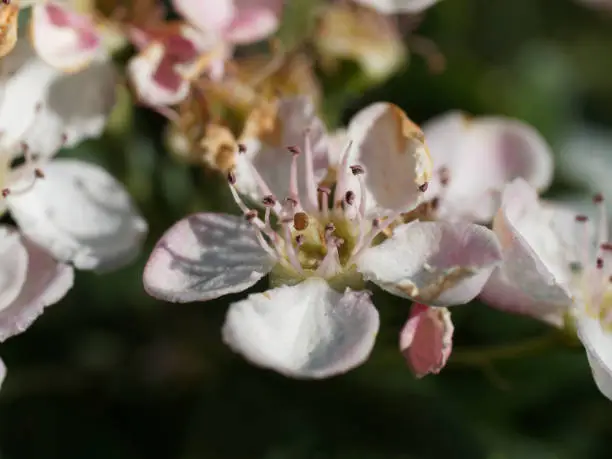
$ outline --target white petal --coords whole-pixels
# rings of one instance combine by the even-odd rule
[[[45,63],[37,56],[26,39],[19,41],[14,51],[4,58],[0,70],[0,130],[3,134],[0,138],[0,148],[13,154],[20,150],[22,143],[28,144],[31,152],[47,156],[55,154],[62,145],[71,146],[87,138],[100,135],[115,101],[115,72],[112,64],[107,56],[100,56],[83,71],[75,74],[65,74]]]
[[[246,299],[231,305],[223,330],[224,341],[231,347],[256,365],[272,369],[287,376],[299,378],[325,378],[346,372],[364,362],[371,352],[379,326],[379,317],[367,293],[347,290],[343,295],[330,288],[324,280],[317,278],[310,278],[292,287],[285,286],[251,295]]]
[[[22,194],[15,193],[8,196],[8,204],[13,217],[27,236],[48,250],[59,260],[72,262],[77,268],[103,270],[117,268],[131,261],[139,251],[147,231],[147,225],[134,207],[129,196],[120,183],[99,166],[81,161],[68,159],[55,159],[44,167],[45,178],[36,182],[31,190]]]
[[[194,26],[204,31],[210,30],[221,31],[228,27],[234,17],[236,12],[234,0],[217,0],[213,1],[191,0],[172,0],[173,6],[181,16]]]
[[[366,280],[370,280],[391,293],[429,305],[443,306],[467,303],[478,295],[494,269],[501,260],[501,250],[493,232],[482,226],[468,223],[430,222],[420,222],[416,221],[399,227],[394,230],[393,236],[379,245],[368,248],[357,260],[357,267]]]
[[[168,230],[156,245],[144,271],[144,283],[146,291],[154,297],[173,302],[207,301],[227,294],[242,291],[253,285],[273,268],[274,261],[260,246],[251,225],[242,218],[230,215],[206,213],[200,213],[188,217],[180,221]]]
[[[277,30],[280,24],[281,14],[283,6],[283,0],[234,0],[235,6],[235,13],[232,21],[225,31],[226,38],[233,43],[240,44],[247,44],[256,42],[262,40],[271,35]]]
[[[102,44],[101,39],[92,21],[85,15],[79,14],[57,1],[50,1],[33,6],[30,25],[31,29],[31,38],[38,55],[50,65],[63,71],[72,73],[84,69],[95,58]]]
[[[24,238],[20,241],[28,253],[27,277],[19,295],[6,307],[0,310],[0,342],[24,331],[33,323],[35,319],[43,313],[44,308],[58,302],[72,288],[74,278],[73,269],[67,265],[59,263],[39,247]]]
[[[598,320],[582,314],[578,319],[577,323],[578,335],[586,349],[593,376],[598,388],[608,399],[612,400],[612,330],[604,330]]]
[[[515,119],[491,116],[471,118],[460,112],[452,111],[431,120],[424,125],[424,131],[437,172],[443,168],[450,179],[444,190],[441,189],[440,174],[435,173],[426,197],[439,196],[438,216],[442,218],[461,217],[483,222],[490,221],[500,204],[500,193],[505,185],[516,178],[522,178],[538,190],[543,190],[549,186],[552,179],[553,165],[552,152],[544,138],[532,127]]]
[[[411,13],[418,13],[432,6],[440,0],[354,0],[355,2],[374,9],[384,14]]]
[[[347,166],[360,165],[365,169],[364,179],[366,192],[366,217],[373,217],[411,210],[419,203],[423,195],[419,188],[430,179],[432,165],[422,132],[405,114],[401,109],[391,103],[379,102],[366,107],[354,116],[348,127],[348,137],[353,143],[349,153]],[[349,188],[356,190],[356,197],[360,196],[355,180],[347,169]]]
[[[240,192],[259,203],[264,196],[253,177],[252,166],[254,166],[277,198],[283,199],[289,196],[290,173],[292,155],[286,147],[297,146],[301,152],[298,162],[298,177],[300,197],[306,196],[306,170],[305,165],[306,137],[308,135],[313,154],[314,174],[317,183],[326,176],[328,165],[326,128],[323,123],[316,115],[314,106],[308,97],[284,98],[276,103],[263,106],[253,111],[246,123],[245,130],[240,140],[247,147],[246,153],[238,156],[236,167],[236,185]]]
[[[17,231],[1,224],[0,229],[0,260],[3,260],[0,264],[0,312],[10,305],[20,293],[26,281],[28,262],[28,254]]]

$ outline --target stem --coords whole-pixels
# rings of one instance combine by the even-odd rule
[[[481,365],[486,364],[494,360],[504,360],[533,355],[549,349],[557,345],[570,345],[569,341],[563,333],[557,330],[539,336],[514,343],[471,349],[458,349],[453,351],[450,359],[450,363],[464,365]]]

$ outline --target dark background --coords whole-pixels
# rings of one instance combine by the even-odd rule
[[[597,392],[582,348],[560,345],[516,359],[487,360],[473,357],[470,350],[537,339],[549,330],[529,319],[507,315],[478,304],[454,308],[455,354],[441,375],[415,380],[397,350],[397,336],[411,304],[377,292],[375,300],[381,311],[382,329],[371,359],[352,373],[324,381],[296,381],[250,366],[221,343],[220,332],[227,304],[241,295],[203,304],[168,304],[149,298],[142,289],[141,270],[155,240],[176,220],[193,210],[224,209],[217,198],[224,180],[175,161],[165,150],[160,134],[164,120],[142,108],[132,111],[123,108],[102,139],[87,142],[67,154],[102,163],[125,183],[150,223],[150,236],[144,252],[134,265],[111,274],[77,273],[75,287],[62,302],[52,307],[24,334],[3,343],[0,352],[10,370],[0,396],[0,449],[6,459],[157,459],[289,459],[312,458],[364,459],[437,458],[482,459],[609,459],[612,449],[612,404]],[[413,56],[408,66],[384,84],[371,88],[360,97],[348,93],[329,109],[346,121],[355,110],[374,100],[389,100],[399,105],[418,123],[454,107],[476,114],[501,114],[521,118],[537,127],[560,154],[566,148],[564,139],[585,124],[612,127],[612,16],[568,0],[444,0],[429,11],[418,33],[434,40],[449,61],[445,74],[432,76],[421,58]],[[574,176],[558,176],[550,195],[580,193]],[[334,88],[331,78],[323,86]],[[588,160],[588,148],[580,153]]]

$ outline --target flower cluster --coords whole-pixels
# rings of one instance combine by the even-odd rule
[[[175,223],[158,241],[143,272],[144,289],[152,296],[170,302],[206,301],[246,291],[265,279],[268,285],[230,304],[222,331],[223,342],[252,363],[294,378],[325,378],[344,373],[366,362],[373,349],[381,321],[372,290],[404,298],[411,306],[398,340],[398,349],[417,378],[441,371],[452,353],[454,328],[450,310],[477,298],[499,309],[525,314],[575,333],[584,345],[598,388],[612,400],[612,246],[603,195],[593,198],[596,217],[578,214],[562,204],[538,198],[553,182],[553,153],[537,130],[516,119],[499,116],[471,117],[461,111],[450,111],[417,126],[398,105],[381,100],[359,110],[344,127],[328,130],[327,96],[316,74],[341,75],[347,60],[360,67],[360,78],[342,84],[357,92],[388,77],[404,63],[409,51],[424,56],[431,72],[442,72],[446,61],[433,42],[414,33],[421,14],[439,0],[356,0],[321,2],[304,33],[289,46],[280,39],[285,11],[292,6],[282,0],[172,0],[177,19],[168,20],[165,8],[154,0],[91,2],[72,0],[6,0],[0,4],[0,215],[7,219],[0,227],[0,342],[25,330],[50,305],[62,299],[74,285],[74,269],[101,272],[126,266],[140,251],[149,227],[123,186],[99,165],[57,155],[61,150],[102,135],[115,104],[118,85],[122,84],[134,101],[162,115],[169,123],[164,136],[173,155],[224,176],[235,205],[225,213],[198,212]],[[18,28],[20,15],[29,33]],[[6,369],[0,361],[0,385]],[[119,75],[116,62],[125,63]]]

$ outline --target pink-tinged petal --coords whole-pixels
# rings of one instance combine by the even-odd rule
[[[8,305],[0,309],[0,343],[10,337],[23,332],[42,314],[45,308],[60,301],[73,286],[74,276],[73,269],[69,266],[58,262],[42,249],[25,238],[21,238],[21,243],[28,255],[27,276],[21,290],[16,298]]]
[[[570,285],[572,278],[571,266],[578,256],[575,249],[570,246],[571,234],[575,236],[577,228],[572,212],[558,206],[544,205],[538,201],[537,193],[524,180],[518,179],[506,187],[502,199],[502,205],[493,223],[493,230],[497,236],[502,247],[503,263],[490,278],[481,295],[482,300],[495,307],[512,312],[531,315],[558,326],[562,326],[564,316],[571,304]]]
[[[284,286],[249,296],[246,300],[231,304],[223,330],[224,341],[234,350],[256,365],[274,370],[286,376],[298,378],[325,378],[344,373],[362,364],[368,357],[373,347],[379,326],[379,316],[367,293],[348,289],[342,294],[330,288],[324,280],[319,278],[310,278],[294,286]]]
[[[365,169],[364,179],[366,202],[366,217],[374,217],[412,210],[422,199],[423,193],[420,188],[430,179],[432,165],[428,150],[424,143],[424,137],[419,127],[410,120],[400,108],[390,103],[380,102],[366,107],[354,116],[348,127],[348,137],[353,142],[349,153],[347,166],[360,165]],[[348,186],[354,189],[358,198],[360,194],[355,178],[351,176],[350,170],[346,170]]]
[[[72,74],[67,74],[47,64],[38,57],[27,40],[19,40],[13,52],[3,58],[0,73],[0,130],[3,134],[0,138],[0,148],[3,152],[22,153],[22,144],[27,144],[31,153],[48,157],[54,154],[63,146],[71,147],[85,139],[100,135],[115,102],[116,75],[114,67],[108,56],[99,56],[83,71]],[[78,93],[80,97],[73,97]]]
[[[612,330],[609,326],[606,330],[598,319],[590,317],[584,314],[578,316],[577,325],[578,335],[585,348],[594,379],[598,388],[608,399],[612,400]]]
[[[140,101],[151,106],[166,106],[178,104],[188,96],[190,85],[178,72],[175,61],[168,55],[163,44],[158,41],[150,45],[142,52],[131,58],[127,66],[127,73],[131,83]]]
[[[236,185],[239,191],[259,203],[265,195],[254,178],[253,169],[254,166],[278,200],[290,196],[290,172],[292,160],[292,154],[287,147],[297,147],[301,153],[298,159],[298,187],[301,198],[307,197],[306,150],[308,137],[313,159],[313,172],[315,181],[320,182],[327,173],[329,163],[327,153],[327,135],[325,126],[317,116],[314,106],[308,97],[295,97],[264,104],[252,111],[246,123],[244,131],[239,141],[245,145],[246,152],[238,156],[236,167]]]
[[[236,0],[172,0],[172,4],[174,8],[184,19],[197,28],[203,31],[212,31],[220,33],[226,29],[235,17],[236,13]]]
[[[9,194],[7,200],[12,216],[26,236],[46,249],[60,261],[69,261],[80,269],[108,270],[120,267],[131,261],[139,252],[147,232],[147,224],[138,213],[127,192],[120,183],[99,166],[85,162],[71,159],[56,159],[42,167],[45,178],[36,182],[27,192]],[[20,188],[19,182],[15,187]]]
[[[474,221],[489,222],[499,207],[501,191],[506,184],[517,178],[522,178],[538,190],[545,190],[551,184],[553,169],[553,159],[551,150],[544,138],[532,127],[515,119],[491,116],[471,118],[458,111],[452,111],[431,120],[424,125],[425,136],[436,168],[433,179],[427,194],[428,198],[439,197],[438,217],[443,218],[466,218]]]
[[[0,361],[0,390],[1,388],[3,383],[6,376],[7,371],[4,363],[1,358]]]
[[[274,265],[274,261],[259,244],[252,226],[242,218],[230,215],[206,213],[200,213],[188,217],[180,221],[168,230],[156,245],[145,268],[143,279],[146,291],[154,297],[171,302],[207,301],[228,294],[242,291],[253,285],[270,271]]]
[[[247,44],[259,41],[266,38],[276,32],[280,24],[281,15],[283,7],[283,0],[234,0],[235,6],[235,14],[231,22],[225,31],[225,37],[234,44]]]
[[[463,304],[468,302],[478,295],[494,269],[501,262],[501,249],[493,232],[483,226],[461,222],[423,222],[415,221],[396,228],[391,238],[376,246],[368,248],[356,261],[357,267],[366,280],[370,280],[391,293],[429,305],[440,306]]]
[[[87,16],[74,12],[57,2],[50,1],[45,3],[35,5],[32,9],[31,26],[31,36],[33,45],[38,55],[50,65],[66,72],[74,73],[81,70],[89,64],[100,50],[101,38],[98,34],[95,25]]]
[[[400,334],[400,349],[406,361],[418,378],[431,374],[438,374],[445,365],[452,351],[452,340],[454,329],[448,309],[441,307],[431,307],[418,303],[414,303],[411,309],[410,316]]]
[[[0,229],[0,260],[3,260],[0,264],[0,311],[9,306],[19,295],[26,281],[28,265],[28,254],[26,249],[22,244],[20,236],[15,230],[1,224]]]
[[[420,13],[441,0],[354,0],[355,2],[373,9],[383,14],[414,13]]]

